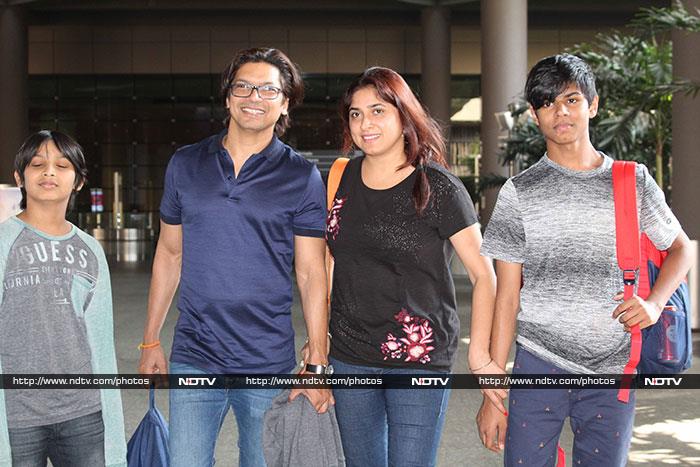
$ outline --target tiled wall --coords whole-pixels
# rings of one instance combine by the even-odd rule
[[[301,67],[305,73],[320,74],[337,74],[356,73],[368,66],[379,65],[391,67],[402,73],[416,74],[421,72],[421,31],[419,27],[332,28],[308,27],[291,28],[215,26],[152,26],[108,27],[55,25],[51,26],[33,26],[29,28],[29,74],[199,74],[220,73],[238,49],[254,46],[272,46],[287,52]],[[596,32],[592,30],[530,30],[528,40],[528,60],[531,64],[543,56],[555,53],[578,42],[591,40]],[[480,74],[480,33],[478,29],[455,26],[452,30],[452,74]]]

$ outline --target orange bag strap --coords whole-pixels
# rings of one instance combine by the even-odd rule
[[[329,172],[327,186],[327,210],[330,211],[333,205],[335,198],[338,189],[345,169],[350,159],[344,157],[340,157],[335,160],[332,165]],[[330,304],[333,266],[333,259],[329,249],[326,246],[326,262],[327,284],[327,302],[329,306]]]
[[[329,211],[332,207],[334,200],[336,194],[345,169],[350,159],[344,157],[340,157],[335,160],[332,165],[329,172],[327,184],[327,208]]]

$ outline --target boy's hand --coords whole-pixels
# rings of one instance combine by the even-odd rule
[[[484,396],[481,407],[476,418],[477,425],[480,438],[485,447],[490,450],[497,453],[504,449],[507,424],[507,416],[501,412]]]
[[[508,390],[501,388],[481,388],[481,392],[485,398],[488,398],[493,405],[503,414],[507,415],[507,411],[502,401],[508,396]],[[506,375],[506,372],[492,360],[485,366],[483,366],[476,370],[471,370],[474,375]]]
[[[640,329],[648,327],[654,324],[658,320],[663,308],[656,303],[647,301],[634,294],[632,297],[616,307],[612,315],[613,319],[618,319],[624,326],[624,330],[629,332],[634,325],[639,325]],[[623,293],[618,293],[613,299],[618,301],[623,299]]]

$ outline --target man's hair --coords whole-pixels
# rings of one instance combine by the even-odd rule
[[[71,162],[76,174],[74,186],[74,190],[79,186],[87,181],[87,166],[81,146],[69,136],[61,132],[49,130],[41,130],[30,135],[24,142],[20,148],[15,158],[14,165],[14,169],[18,174],[23,186],[25,181],[24,176],[24,172],[27,166],[36,155],[42,146],[49,141],[53,141],[60,153]],[[26,203],[27,197],[25,187],[21,186],[22,199],[20,205],[20,209],[26,209]],[[69,202],[69,206],[72,206],[75,195],[74,191]]]
[[[234,58],[222,74],[220,93],[225,105],[238,71],[245,63],[267,63],[279,69],[282,91],[283,95],[288,99],[288,112],[303,101],[304,89],[299,68],[282,52],[273,48],[251,48],[240,51]],[[275,133],[278,137],[282,136],[290,125],[289,115],[282,115],[275,124]],[[227,114],[223,122],[227,126],[231,115]]]
[[[576,84],[590,105],[597,93],[595,83],[595,77],[590,67],[583,59],[571,54],[558,54],[541,59],[529,72],[525,87],[525,96],[527,101],[536,110],[540,108],[547,102],[554,102],[555,98],[565,90],[568,85]]]

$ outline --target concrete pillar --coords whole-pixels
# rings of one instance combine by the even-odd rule
[[[450,91],[451,83],[451,46],[450,23],[450,12],[448,8],[441,6],[432,6],[424,8],[421,15],[422,33],[421,91],[421,100],[428,109],[433,117],[440,122],[445,130],[445,136],[449,135],[449,129],[451,113]]]
[[[506,111],[508,105],[523,91],[527,72],[527,0],[481,0],[481,84],[482,106],[481,139],[482,143],[481,164],[481,173],[485,175],[489,173],[508,176],[508,168],[501,165],[499,157],[499,137],[507,133],[500,131],[494,113]],[[480,214],[482,224],[486,225],[495,204],[498,190],[492,189],[485,192],[485,205]]]
[[[0,166],[0,183],[14,183],[12,172],[14,157],[19,147],[27,135],[28,127],[28,98],[27,94],[28,64],[28,36],[25,12],[21,6],[0,6]]]
[[[700,205],[697,201],[700,197],[700,96],[692,97],[678,94],[673,96],[672,109],[672,208],[690,239],[696,241],[700,241]],[[674,31],[672,35],[673,45],[673,71],[674,77],[700,82],[700,62],[697,55],[700,48],[700,33],[688,33],[681,31]],[[700,264],[696,248],[696,255],[695,269],[690,277],[690,288],[695,296],[691,298],[695,310],[693,328],[700,328],[700,310],[698,306],[700,283],[700,274],[698,268]],[[689,12],[700,10],[700,0],[684,0],[684,4]]]

